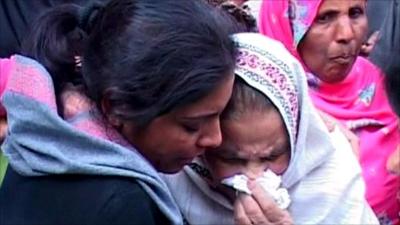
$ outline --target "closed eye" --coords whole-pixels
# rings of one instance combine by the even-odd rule
[[[282,155],[282,154],[278,155],[273,155],[266,157],[264,157],[259,160],[264,161],[265,161],[269,162],[274,161]]]
[[[288,152],[287,148],[281,148],[272,152],[271,153],[271,154],[265,157],[260,158],[261,161],[272,162],[276,160],[283,155]]]
[[[182,126],[186,132],[191,133],[195,133],[199,131],[200,129],[200,123],[194,123],[196,122],[191,123],[189,122],[185,122],[187,123],[182,123]]]

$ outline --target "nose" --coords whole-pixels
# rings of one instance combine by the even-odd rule
[[[347,44],[351,42],[355,37],[354,29],[353,26],[351,18],[345,17],[344,18],[340,18],[338,23],[336,27],[337,27],[336,32],[336,41],[341,44]]]
[[[259,177],[262,176],[263,172],[269,167],[264,163],[258,162],[250,162],[252,161],[248,162],[243,170],[244,170],[242,173],[247,176],[250,180],[254,180]]]
[[[198,146],[205,149],[210,149],[218,147],[222,142],[222,137],[220,123],[219,118],[218,118],[207,126],[206,127],[198,141]]]

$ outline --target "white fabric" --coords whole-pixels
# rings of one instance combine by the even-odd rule
[[[287,190],[284,188],[280,187],[281,183],[281,177],[277,175],[268,169],[263,174],[263,175],[257,178],[256,181],[275,201],[281,209],[285,209],[289,206],[290,202],[290,197]],[[251,190],[247,187],[248,177],[243,174],[237,174],[230,177],[223,179],[221,183],[234,189],[239,192],[242,192],[251,195]]]
[[[365,186],[361,176],[361,169],[346,139],[338,129],[330,135],[307,95],[307,86],[304,72],[300,64],[285,48],[282,44],[259,34],[251,33],[243,33],[234,35],[240,51],[241,44],[268,52],[269,56],[262,59],[270,63],[275,63],[268,57],[274,57],[280,59],[294,76],[298,91],[299,107],[298,128],[294,143],[291,147],[291,157],[288,168],[282,176],[282,186],[288,190],[291,198],[291,203],[288,210],[293,219],[295,224],[378,224],[378,221],[364,198]],[[175,175],[164,176],[186,220],[191,224],[233,224],[233,206],[221,195],[210,189],[204,179],[189,167],[185,167],[183,171]],[[283,112],[265,85],[252,82],[245,72],[238,75],[245,80],[251,86],[266,94],[277,107],[281,114]],[[291,133],[287,120],[284,121],[290,135]],[[201,164],[200,159],[195,160]],[[282,115],[283,119],[288,115]],[[239,67],[235,72],[240,71]]]

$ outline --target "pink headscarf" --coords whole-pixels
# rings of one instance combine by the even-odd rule
[[[367,184],[366,198],[383,224],[400,224],[399,217],[400,205],[397,195],[400,188],[400,178],[390,174],[386,170],[386,162],[389,156],[396,148],[399,142],[399,136],[397,119],[389,105],[382,81],[382,72],[365,58],[358,57],[351,71],[345,79],[339,83],[327,84],[315,78],[303,64],[304,68],[308,72],[310,89],[309,93],[316,107],[339,120],[346,126],[357,134],[360,140],[360,162],[363,169],[363,176]],[[258,26],[261,33],[273,38],[282,42],[289,51],[297,58],[302,61],[297,50],[298,45],[310,27],[323,0],[286,0],[276,1],[264,0],[261,7]]]

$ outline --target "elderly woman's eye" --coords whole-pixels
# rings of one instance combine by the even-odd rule
[[[247,161],[245,160],[240,158],[230,157],[220,157],[222,158],[222,162],[223,161],[230,164],[243,164]]]
[[[280,156],[276,155],[274,155],[270,156],[261,158],[261,161],[266,161],[270,162],[275,160]]]
[[[320,24],[324,24],[329,22],[333,20],[336,14],[335,12],[328,12],[321,14],[316,17],[315,22]]]
[[[350,19],[351,18],[359,18],[359,17],[364,15],[364,10],[360,7],[354,7],[356,8],[351,8],[349,12]]]

